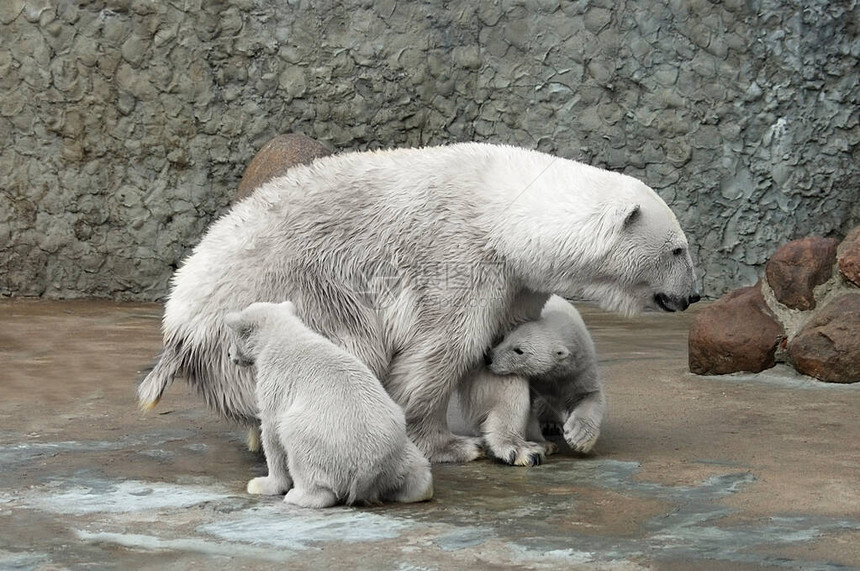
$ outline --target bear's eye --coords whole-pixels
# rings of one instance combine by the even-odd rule
[[[672,252],[673,255],[677,257],[682,255],[684,251],[683,248],[677,247],[679,248],[675,248]]]
[[[516,354],[521,355],[523,354],[523,350],[521,348],[517,347],[516,346],[513,350]]]
[[[244,327],[240,332],[240,336],[243,338],[249,338],[252,333],[252,328],[250,327]]]

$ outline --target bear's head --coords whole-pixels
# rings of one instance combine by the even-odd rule
[[[228,358],[234,363],[240,366],[253,366],[264,343],[265,331],[268,326],[297,316],[294,304],[288,300],[280,303],[257,302],[250,305],[242,311],[235,311],[227,313],[224,318],[224,322],[231,334],[228,350]]]
[[[492,372],[499,375],[515,374],[526,377],[537,377],[545,375],[560,367],[566,366],[572,356],[564,341],[543,326],[540,321],[523,323],[512,331],[488,353],[487,364]]]
[[[653,196],[643,193],[637,201],[610,212],[606,215],[614,221],[615,229],[609,235],[607,243],[611,244],[597,266],[596,278],[583,289],[585,296],[598,299],[604,308],[621,311],[628,314],[637,312],[647,307],[669,312],[682,311],[700,299],[696,281],[695,271],[686,237],[671,210],[657,195],[648,189]]]
[[[494,234],[494,244],[526,286],[532,290],[595,301],[607,310],[633,314],[649,307],[667,311],[683,310],[699,299],[694,269],[686,237],[673,213],[656,192],[635,178],[563,159],[557,159],[542,169],[526,190],[507,203]]]

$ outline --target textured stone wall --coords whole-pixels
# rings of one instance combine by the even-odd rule
[[[485,140],[535,148],[632,174],[658,190],[677,212],[692,241],[708,295],[753,282],[776,245],[805,234],[840,236],[860,221],[859,32],[860,6],[855,0],[597,1],[448,2],[232,0],[1,0],[0,19],[0,294],[60,297],[93,296],[152,300],[164,296],[172,271],[235,192],[243,168],[265,141],[279,132],[303,132],[338,150]]]

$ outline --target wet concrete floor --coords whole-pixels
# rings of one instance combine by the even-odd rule
[[[766,374],[712,378],[695,377],[686,370],[686,333],[691,315],[650,314],[630,320],[591,309],[582,311],[596,340],[610,405],[602,437],[591,456],[560,454],[534,469],[507,467],[484,460],[465,465],[434,465],[436,497],[431,503],[314,511],[288,507],[275,498],[250,497],[243,490],[248,479],[266,472],[262,458],[244,450],[242,432],[211,415],[180,380],[152,414],[138,413],[134,393],[136,373],[158,351],[161,305],[82,301],[0,300],[0,568],[29,569],[265,569],[276,565],[293,569],[373,569],[410,570],[475,568],[572,569],[843,569],[860,567],[860,386],[825,385],[779,369]]]

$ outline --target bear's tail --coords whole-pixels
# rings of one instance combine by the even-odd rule
[[[137,390],[139,408],[143,411],[150,411],[158,404],[163,394],[180,370],[181,366],[181,360],[174,350],[165,347],[152,367],[145,369],[140,373],[146,373]]]

